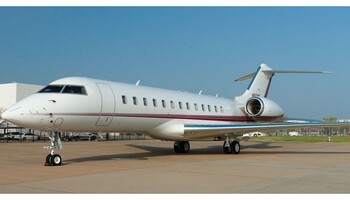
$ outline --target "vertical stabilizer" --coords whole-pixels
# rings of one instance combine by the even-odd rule
[[[240,96],[236,97],[236,101],[240,101],[244,102],[250,98],[256,96],[267,97],[268,95],[269,90],[272,78],[274,74],[273,70],[270,68],[265,64],[261,64],[260,66],[255,73],[250,74],[235,80],[236,81],[240,81],[245,80],[251,78],[253,78],[244,94]]]

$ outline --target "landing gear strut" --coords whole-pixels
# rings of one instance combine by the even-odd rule
[[[188,153],[190,149],[190,143],[187,141],[175,141],[174,144],[174,151],[177,153]]]
[[[240,144],[239,142],[235,140],[231,141],[228,135],[226,138],[226,140],[223,145],[223,150],[225,154],[239,154],[240,152]]]
[[[57,166],[62,165],[62,158],[59,154],[55,154],[54,151],[56,149],[61,150],[62,148],[61,139],[60,141],[59,133],[57,132],[53,133],[49,133],[50,142],[50,146],[44,147],[45,148],[50,149],[50,154],[46,155],[45,166]]]

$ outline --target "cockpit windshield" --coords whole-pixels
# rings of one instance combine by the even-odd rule
[[[60,93],[62,90],[64,86],[62,85],[49,85],[47,86],[38,92],[41,93]]]
[[[65,86],[62,93],[69,93],[78,94],[82,94],[86,95],[86,92],[84,87],[82,86],[76,86],[68,85],[66,86]]]
[[[38,92],[41,93],[59,93],[72,94],[76,94],[87,95],[87,93],[84,86],[66,85],[48,85],[43,89]]]

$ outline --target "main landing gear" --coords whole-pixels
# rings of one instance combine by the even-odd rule
[[[223,150],[225,154],[239,154],[241,149],[240,144],[238,141],[234,140],[231,140],[227,135],[226,140],[223,145]],[[190,145],[188,141],[175,141],[174,144],[174,151],[177,153],[188,153],[190,149]]]
[[[188,153],[190,149],[190,145],[188,141],[175,141],[174,144],[174,151],[177,153]]]
[[[239,142],[235,140],[231,141],[228,135],[226,138],[226,140],[223,145],[223,150],[225,154],[239,154],[240,152],[240,144]]]
[[[57,132],[53,133],[49,133],[50,142],[50,146],[44,147],[45,148],[50,149],[50,154],[47,155],[45,162],[45,166],[57,166],[62,165],[62,158],[59,154],[55,154],[54,151],[56,149],[61,150],[62,148],[62,144],[59,135],[59,133]]]

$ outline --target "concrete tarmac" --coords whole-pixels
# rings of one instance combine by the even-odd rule
[[[49,150],[41,148],[48,143],[39,142],[31,143],[0,143],[0,193],[121,193],[265,193],[350,193],[350,143],[277,143],[255,142],[241,142],[242,148],[240,155],[227,155],[222,152],[222,142],[209,141],[201,142],[191,142],[191,151],[187,154],[176,154],[173,150],[173,142],[168,142],[153,140],[132,141],[64,142],[62,151],[57,151],[63,158],[63,165],[56,167],[44,166],[44,160]]]

